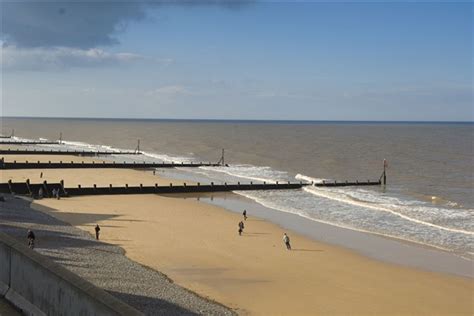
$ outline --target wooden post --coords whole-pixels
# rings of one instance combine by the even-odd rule
[[[137,149],[136,147],[135,153],[138,153],[136,154],[140,153],[140,139],[138,139],[137,142]]]
[[[384,159],[383,168],[383,185],[386,185],[386,171],[387,163],[386,159]]]

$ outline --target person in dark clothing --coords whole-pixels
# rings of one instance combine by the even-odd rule
[[[244,220],[248,219],[247,218],[247,211],[245,210],[244,209],[243,214]]]
[[[35,235],[33,231],[32,230],[28,230],[27,235],[28,243],[28,247],[32,249],[34,248]]]
[[[239,228],[238,233],[239,231],[239,235],[241,235],[243,231],[244,227],[244,224],[241,220],[238,225]]]
[[[283,240],[286,246],[287,250],[291,250],[290,240],[289,236],[285,233],[284,232]]]
[[[96,241],[97,240],[99,240],[99,236],[100,228],[98,224],[95,226]]]

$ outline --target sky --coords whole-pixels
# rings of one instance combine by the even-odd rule
[[[145,2],[140,0],[120,1],[105,0],[84,2],[76,0],[48,2],[43,0],[10,2],[1,0],[2,26],[0,33],[2,51],[1,66],[1,116],[212,119],[433,121],[473,121],[473,5],[469,2],[356,2],[185,1]]]

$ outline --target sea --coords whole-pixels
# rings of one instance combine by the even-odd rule
[[[14,129],[14,139],[64,140],[62,145],[41,145],[43,149],[115,150],[134,150],[139,146],[144,155],[108,157],[122,161],[193,162],[218,162],[224,148],[226,167],[177,168],[174,172],[175,177],[185,180],[217,183],[295,181],[314,183],[325,181],[357,181],[378,180],[383,173],[383,160],[387,161],[387,185],[380,186],[324,188],[310,185],[298,190],[234,192],[273,211],[294,214],[304,219],[346,229],[391,238],[443,250],[473,261],[474,209],[474,123],[404,122],[237,121],[199,120],[24,118],[5,118],[1,119],[2,135],[10,135]]]

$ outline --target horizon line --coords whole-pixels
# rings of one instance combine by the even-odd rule
[[[419,121],[421,120],[333,120],[329,119],[323,120],[309,120],[287,119],[229,119],[207,118],[137,118],[115,117],[65,117],[59,116],[55,117],[43,116],[5,116],[1,115],[0,119],[6,118],[19,119],[57,119],[88,120],[108,120],[153,121],[174,121],[219,122],[235,122],[276,123],[280,122],[281,123],[438,123],[467,124],[465,123],[473,124],[474,121],[452,121],[448,120],[444,121],[440,120],[433,121],[427,120]]]

